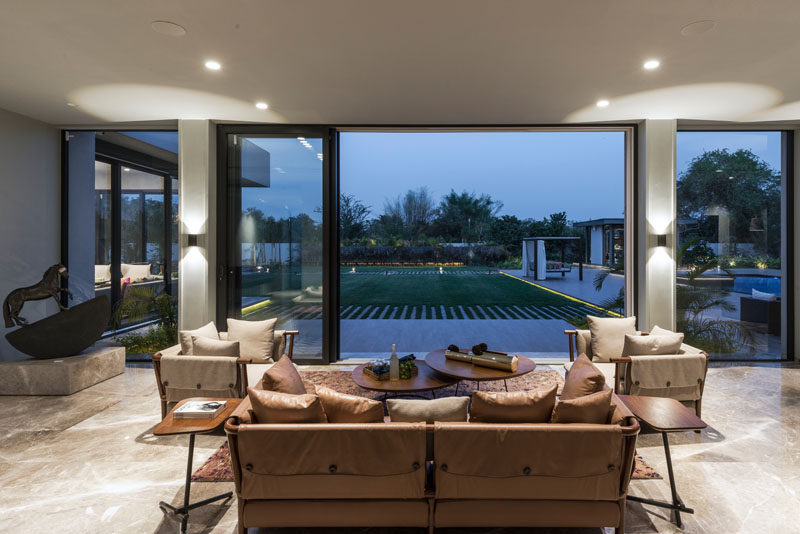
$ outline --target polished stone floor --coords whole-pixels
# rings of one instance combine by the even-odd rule
[[[152,369],[129,366],[124,374],[68,397],[0,397],[0,533],[58,532],[63,533],[155,533],[178,532],[178,524],[161,514],[157,503],[162,500],[178,504],[183,496],[187,436],[154,438],[152,431],[160,415]],[[715,533],[800,532],[800,367],[787,364],[717,365],[709,371],[703,418],[710,424],[708,431],[670,435],[678,487],[684,501],[696,510],[695,516],[684,515],[684,531]],[[199,533],[235,532],[236,503],[207,506],[192,512],[189,531]],[[627,532],[679,532],[665,510],[629,502]],[[662,444],[659,435],[643,435],[637,449],[654,468],[666,476]],[[665,480],[632,481],[631,494],[660,499],[668,498],[669,488]],[[198,436],[194,467],[199,465],[225,440],[222,434]],[[229,483],[194,483],[192,498],[196,500],[233,489]],[[545,532],[600,533],[600,529],[474,529],[469,533]],[[312,532],[416,533],[424,530],[406,529],[319,529]],[[282,534],[305,532],[309,530],[277,529]],[[254,378],[264,370],[253,368],[250,373]]]

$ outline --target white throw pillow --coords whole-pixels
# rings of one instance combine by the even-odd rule
[[[217,339],[193,335],[192,337],[193,351],[194,355],[207,356],[216,356],[239,357],[240,351],[239,342],[225,341]]]
[[[676,333],[676,332],[666,329],[664,329],[658,326],[659,325],[654,325],[650,330],[649,334],[652,335],[671,335]]]
[[[609,362],[611,358],[616,358],[621,357],[625,341],[625,334],[635,335],[637,333],[636,328],[636,316],[624,318],[604,318],[591,316],[587,316],[587,320],[591,334],[592,361],[597,362]]]
[[[672,355],[680,353],[682,344],[684,337],[684,333],[673,333],[665,335],[657,335],[651,334],[646,336],[626,334],[622,355],[627,356],[658,355]]]
[[[240,356],[243,358],[251,358],[254,362],[263,363],[272,361],[272,352],[274,340],[274,332],[277,318],[260,321],[251,321],[231,319],[227,319],[228,330],[226,335],[229,341],[239,341],[240,345]]]
[[[151,275],[151,264],[140,265],[136,265],[121,263],[121,272],[122,278],[129,278],[133,281],[149,278]]]
[[[759,291],[755,289],[752,289],[752,293],[751,295],[753,299],[769,301],[777,301],[777,295],[773,293],[768,293]]]
[[[111,281],[110,265],[95,265],[95,283]]]
[[[192,336],[204,337],[214,339],[219,339],[219,335],[213,321],[195,330],[185,330],[179,332],[179,342],[181,346],[181,353],[184,355],[193,355],[193,347]]]

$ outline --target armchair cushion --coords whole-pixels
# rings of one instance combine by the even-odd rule
[[[557,386],[555,384],[550,390],[543,391],[491,392],[477,391],[473,392],[470,413],[470,421],[489,423],[545,423],[549,421],[556,399]]]
[[[556,403],[553,412],[551,423],[580,423],[603,424],[608,422],[611,412],[611,401],[612,389],[605,389],[605,390],[578,398],[569,400],[563,400]]]
[[[625,334],[636,334],[636,316],[624,318],[604,318],[591,316],[587,316],[591,336],[592,360],[602,362],[609,362],[611,358],[621,357],[625,339]]]
[[[647,336],[626,334],[622,352],[622,356],[636,356],[653,355],[678,354],[680,350],[684,337],[684,333],[672,333],[668,334],[651,334]]]
[[[585,354],[581,354],[573,364],[566,376],[564,386],[562,390],[561,399],[566,400],[572,399],[595,393],[602,390],[606,383],[605,377],[601,370],[596,367]]]
[[[228,331],[227,332],[229,341],[240,341],[240,355],[245,358],[249,358],[256,362],[264,363],[273,361],[274,330],[277,322],[277,318],[270,319],[262,321],[251,321],[231,319],[227,320]]]
[[[628,366],[625,384],[625,389],[628,394],[671,398],[681,401],[695,401],[701,398],[707,367],[707,357],[701,352],[682,354],[642,356],[631,356],[631,362]]]
[[[225,341],[216,339],[192,335],[192,349],[195,355],[210,356],[225,356],[238,358],[240,354],[239,346],[239,342],[233,341]]]
[[[585,354],[590,360],[593,359],[591,344],[591,330],[577,330],[576,343],[576,349],[578,355]]]
[[[184,355],[193,355],[192,336],[207,337],[205,338],[219,339],[219,334],[213,321],[204,326],[194,330],[185,330],[179,332],[179,341],[181,348],[181,353]]]
[[[248,397],[252,406],[253,412],[257,423],[266,424],[311,423],[323,423],[328,422],[319,397],[314,394],[293,395],[271,391],[258,390],[251,387],[248,391]]]
[[[358,396],[345,394],[323,386],[318,386],[316,391],[321,400],[328,422],[333,423],[384,423],[384,414],[382,402]]]
[[[284,356],[267,370],[263,376],[262,381],[262,385],[264,390],[296,395],[308,393],[299,373],[292,362],[288,357]]]
[[[286,330],[274,330],[274,338],[272,350],[272,358],[275,362],[279,361],[284,354],[286,349],[286,335],[285,337]]]

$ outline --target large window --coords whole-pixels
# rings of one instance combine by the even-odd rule
[[[165,293],[175,295],[177,288],[177,163],[177,132],[108,132],[81,131],[67,133],[67,220],[64,229],[66,248],[63,254],[70,274],[69,285],[75,297],[75,303],[103,295],[111,301],[113,313],[110,329],[121,330],[158,318],[156,307],[147,304]]]
[[[677,134],[677,197],[678,227],[677,258],[677,328],[686,334],[686,342],[706,350],[716,359],[778,359],[786,357],[787,336],[786,251],[786,229],[784,206],[787,188],[782,149],[786,133],[771,131],[682,131]]]
[[[226,240],[228,271],[224,316],[254,321],[277,319],[276,329],[301,331],[294,346],[294,359],[299,360],[320,360],[323,356],[323,252],[323,139],[318,135],[298,135],[285,136],[228,134],[225,138],[227,149],[227,177],[226,200],[228,216]]]
[[[340,282],[340,349],[342,357],[372,357],[390,352],[393,343],[402,354],[415,353],[418,357],[452,343],[468,347],[483,341],[493,348],[538,357],[567,357],[567,343],[563,329],[585,326],[585,315],[613,316],[625,313],[625,268],[626,130],[612,131],[554,131],[344,132],[340,134],[339,168]]]

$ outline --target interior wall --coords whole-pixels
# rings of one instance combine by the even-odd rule
[[[0,299],[4,299],[12,290],[37,283],[46,269],[60,260],[60,148],[58,128],[5,110],[0,110],[0,211],[4,225],[0,234]],[[51,300],[25,304],[21,315],[30,321],[35,321],[58,311],[55,302]],[[11,330],[4,328],[0,340],[0,362],[28,358],[11,347],[3,336]]]

